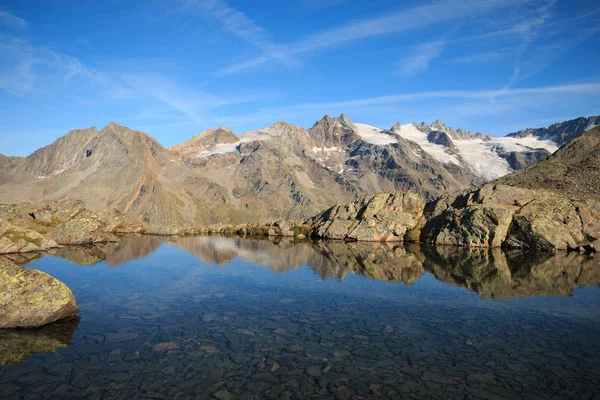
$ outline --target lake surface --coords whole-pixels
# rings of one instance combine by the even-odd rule
[[[393,245],[328,242],[304,243],[217,237],[129,237],[118,243],[84,247],[68,247],[43,255],[16,256],[14,261],[47,272],[63,281],[72,289],[82,310],[78,317],[34,330],[0,331],[0,398],[125,398],[308,399],[487,398],[599,398],[600,390],[600,256],[531,254]]]

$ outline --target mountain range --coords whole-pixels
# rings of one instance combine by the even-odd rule
[[[498,137],[448,127],[439,120],[432,123],[395,124],[388,129],[352,122],[345,114],[335,118],[326,116],[307,129],[280,121],[269,127],[237,135],[225,127],[207,130],[185,142],[167,149],[146,134],[112,123],[99,130],[95,128],[73,130],[51,144],[26,157],[8,157],[0,154],[0,203],[40,203],[63,199],[81,199],[92,212],[113,208],[133,219],[153,225],[199,226],[215,223],[248,223],[280,219],[305,219],[334,204],[350,201],[358,195],[395,190],[413,190],[431,200],[443,192],[468,189],[531,165],[546,158],[564,144],[600,123],[600,117],[579,118],[539,129],[529,129]]]

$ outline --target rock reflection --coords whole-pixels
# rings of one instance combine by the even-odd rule
[[[514,251],[506,252],[500,249],[476,250],[469,250],[445,247],[423,248],[425,256],[425,268],[433,273],[436,278],[440,281],[468,288],[485,298],[506,299],[530,296],[572,296],[576,287],[600,284],[600,256],[575,253],[559,253],[555,254]]]
[[[0,365],[4,365],[25,363],[30,357],[36,354],[44,352],[49,353],[55,353],[59,348],[68,347],[71,343],[73,334],[79,325],[80,318],[75,316],[39,328],[31,329],[0,329]]]
[[[363,242],[347,243],[339,241],[298,241],[282,238],[266,240],[216,236],[181,237],[137,236],[124,238],[121,242],[89,246],[70,246],[50,251],[52,255],[64,258],[79,265],[92,265],[102,261],[113,268],[132,260],[145,257],[166,243],[183,250],[204,262],[225,266],[237,258],[281,273],[307,265],[323,279],[332,278],[343,280],[352,273],[378,280],[408,284],[414,284],[426,270],[443,282],[466,288],[485,298],[505,299],[528,296],[572,296],[576,287],[600,283],[600,256],[574,253],[538,253],[492,249],[473,250],[451,247],[434,247],[393,243],[369,243]],[[39,256],[31,256],[16,261],[25,264],[34,260]]]

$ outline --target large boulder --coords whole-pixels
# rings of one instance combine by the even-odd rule
[[[390,192],[360,197],[350,203],[335,206],[308,220],[307,224],[311,226],[313,236],[332,239],[363,241],[403,241],[409,237],[412,230],[424,223],[423,212],[425,201],[421,195],[411,192]]]
[[[18,227],[13,225],[2,219],[0,219],[0,254],[17,253],[21,253],[47,250],[58,246],[56,242],[33,230]]]
[[[59,225],[48,235],[55,240],[58,244],[72,245],[100,243],[116,241],[117,237],[112,232],[109,226],[96,215],[86,211],[86,212],[73,218],[66,222]]]
[[[7,259],[0,258],[0,328],[23,328],[42,326],[74,315],[81,310],[77,306],[72,292],[64,283],[41,271],[22,267]]]

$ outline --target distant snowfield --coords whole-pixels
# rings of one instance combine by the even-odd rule
[[[447,164],[466,165],[471,171],[487,180],[493,180],[512,172],[508,162],[497,153],[506,152],[522,152],[534,149],[545,149],[551,153],[555,152],[559,148],[553,141],[541,139],[531,136],[521,138],[505,137],[495,137],[490,140],[476,139],[451,139],[459,154],[454,154],[445,146],[429,142],[428,137],[428,132],[423,132],[414,124],[403,124],[393,132],[385,130],[369,124],[355,123],[359,135],[365,142],[376,145],[384,146],[398,143],[397,135],[420,146],[422,151],[442,163]],[[280,131],[268,128],[244,133],[236,143],[217,144],[213,149],[199,153],[198,158],[206,157],[217,154],[224,154],[237,151],[238,146],[243,143],[272,140],[280,136]],[[346,151],[339,147],[312,147],[313,153],[323,155],[328,160],[332,154]],[[423,158],[423,153],[419,151],[414,154]],[[340,164],[340,174],[344,169]],[[320,156],[319,161],[324,161]]]
[[[446,163],[451,163],[460,165],[460,162],[457,156],[448,153],[446,147],[429,142],[427,137],[427,133],[422,132],[413,124],[404,124],[400,126],[400,131],[396,131],[400,136],[417,144],[427,153],[439,162]]]
[[[397,139],[391,135],[387,134],[381,129],[371,125],[355,123],[354,125],[357,127],[359,136],[366,142],[371,144],[380,145],[388,145],[393,143],[397,143]]]
[[[413,124],[403,124],[397,132],[400,136],[417,144],[428,154],[438,161],[444,163],[465,164],[476,174],[487,180],[493,180],[512,172],[508,162],[497,154],[497,152],[520,152],[542,148],[552,153],[559,148],[552,140],[541,140],[532,136],[522,138],[498,137],[486,141],[482,139],[466,139],[460,140],[452,139],[453,144],[458,150],[458,155],[449,153],[445,146],[432,143],[427,138],[428,133],[420,130]]]

